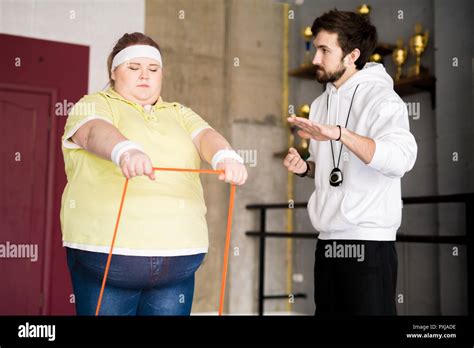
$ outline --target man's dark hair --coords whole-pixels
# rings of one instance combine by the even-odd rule
[[[377,44],[377,35],[376,28],[370,22],[368,17],[351,12],[334,9],[326,13],[315,19],[311,29],[314,37],[322,30],[332,33],[337,33],[339,46],[341,47],[344,56],[351,52],[357,47],[360,51],[360,56],[355,62],[357,69],[361,70],[369,59]]]

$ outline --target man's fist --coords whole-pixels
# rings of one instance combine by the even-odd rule
[[[296,174],[302,174],[306,172],[308,168],[307,169],[308,164],[301,157],[297,150],[293,148],[290,148],[288,153],[283,162],[284,166],[287,167],[288,171],[289,171]]]

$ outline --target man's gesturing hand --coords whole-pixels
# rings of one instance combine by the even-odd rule
[[[340,132],[339,127],[332,125],[325,125],[313,122],[305,118],[293,116],[288,117],[288,122],[300,128],[300,130],[298,130],[298,134],[303,138],[309,139],[313,139],[318,141],[322,141],[335,140],[339,138]]]

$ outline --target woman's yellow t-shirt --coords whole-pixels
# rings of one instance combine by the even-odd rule
[[[86,151],[69,139],[87,120],[102,119],[114,125],[127,138],[140,144],[151,160],[154,167],[165,167],[199,169],[201,162],[199,154],[191,139],[204,129],[212,127],[190,109],[179,104],[163,102],[160,98],[148,112],[139,104],[126,100],[111,88],[107,91],[84,96],[70,111],[62,140],[62,147],[68,184],[63,192],[61,211],[61,224],[64,246],[99,252],[109,252],[125,180],[121,170],[110,160],[106,160]],[[146,176],[133,177],[129,182],[114,249],[114,254],[150,256],[166,256],[187,255],[208,252],[208,232],[205,218],[206,210],[199,173],[155,171],[156,180],[152,181]]]

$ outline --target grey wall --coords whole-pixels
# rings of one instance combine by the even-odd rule
[[[197,2],[156,0],[157,1],[146,1],[146,16],[145,27],[146,33],[159,43],[164,56],[163,82],[162,97],[168,101],[177,101],[191,108],[199,114],[228,139],[230,135],[230,121],[227,117],[224,88],[228,66],[226,62],[226,6],[224,1],[201,0]],[[208,212],[207,217],[209,228],[209,252],[197,274],[193,310],[199,312],[211,312],[217,310],[219,301],[220,263],[222,259],[225,234],[226,197],[228,196],[228,188],[216,181],[213,175],[201,175]]]
[[[472,40],[473,36],[472,29],[473,8],[472,1],[460,0],[450,2],[435,0],[435,45],[437,50],[435,55],[437,83],[437,91],[438,101],[436,113],[437,140],[436,145],[438,164],[437,168],[438,180],[438,193],[443,194],[451,194],[469,192],[474,192],[474,119],[472,111]],[[467,276],[466,257],[466,250],[464,246],[447,245],[439,247],[440,289],[441,302],[440,313],[445,314],[467,314],[467,285],[465,280]],[[465,229],[464,207],[460,204],[445,204],[439,206],[439,235],[456,235],[463,234]],[[456,56],[459,62],[458,67],[453,67],[453,60]],[[455,256],[453,252],[454,247],[459,247],[459,255]],[[459,158],[455,160],[456,153]]]

